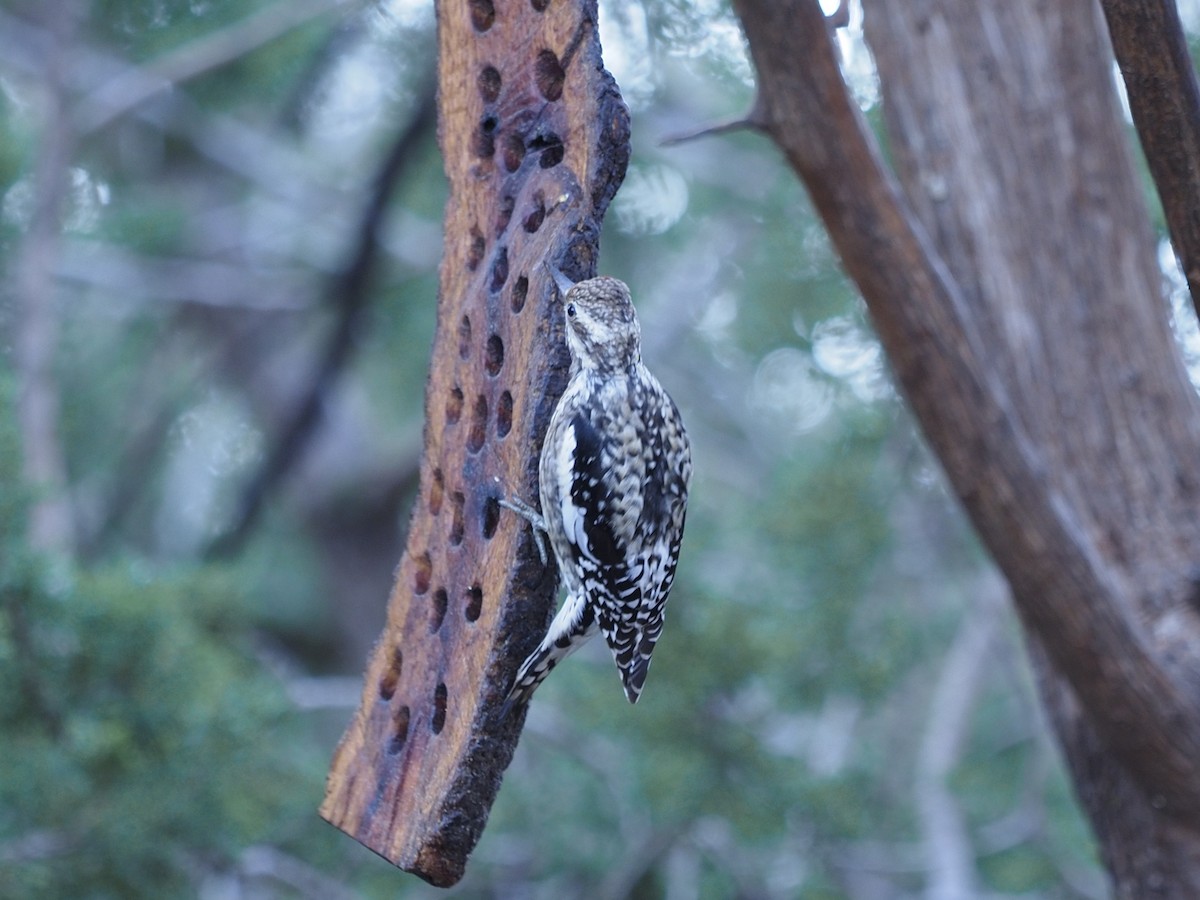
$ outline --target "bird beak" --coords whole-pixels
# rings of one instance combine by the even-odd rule
[[[575,283],[553,264],[547,261],[546,268],[551,276],[563,297],[565,297]]]

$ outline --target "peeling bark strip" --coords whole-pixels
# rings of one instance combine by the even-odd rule
[[[601,217],[623,177],[629,153],[629,115],[600,57],[595,0],[448,0],[439,4],[439,137],[450,185],[434,347],[426,393],[425,445],[419,494],[380,640],[368,665],[362,703],[333,758],[321,815],[386,859],[440,887],[456,884],[480,835],[518,737],[524,712],[497,723],[495,715],[519,663],[540,639],[553,606],[554,573],[542,569],[523,520],[500,512],[496,500],[507,495],[536,498],[538,454],[546,425],[565,381],[567,358],[546,260],[578,279],[594,273]]]
[[[877,61],[898,180],[892,178],[844,84],[817,0],[735,0],[760,78],[754,121],[777,142],[808,189],[849,274],[857,281],[903,390],[976,528],[1009,581],[1079,793],[1094,825],[1119,897],[1200,897],[1200,625],[1193,599],[1200,536],[1200,410],[1168,328],[1150,228],[1115,101],[1099,9],[1091,0],[1014,0],[1001,4],[882,0],[863,4],[867,34]]]

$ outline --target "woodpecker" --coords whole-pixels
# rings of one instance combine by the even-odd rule
[[[547,533],[567,596],[540,645],[522,664],[503,708],[526,702],[554,666],[599,631],[612,651],[629,703],[636,703],[642,691],[654,647],[662,632],[665,606],[673,582],[683,533],[692,466],[689,440],[675,403],[641,361],[640,328],[627,285],[612,277],[598,277],[575,284],[554,268],[550,270],[560,291],[571,365],[569,381],[549,423],[539,462],[541,515],[520,500],[503,503],[531,521],[545,562],[540,531]]]

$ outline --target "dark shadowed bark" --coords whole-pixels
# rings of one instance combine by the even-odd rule
[[[1200,311],[1200,128],[1200,91],[1175,0],[1103,0],[1102,6],[1138,133],[1157,187],[1172,240],[1196,307]]]
[[[1111,58],[1100,10],[1092,2],[976,4],[879,0],[865,5],[867,35],[877,58],[896,177],[889,174],[840,76],[827,24],[813,0],[737,0],[760,79],[754,120],[778,143],[808,188],[850,275],[861,289],[903,389],[974,524],[1007,578],[1039,671],[1045,699],[1120,896],[1200,896],[1200,631],[1195,602],[1200,533],[1200,416],[1168,324],[1153,238],[1111,79]]]

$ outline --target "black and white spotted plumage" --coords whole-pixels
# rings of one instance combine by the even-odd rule
[[[507,703],[524,703],[557,663],[600,630],[612,650],[629,701],[635,704],[642,690],[653,650],[662,632],[665,605],[674,578],[683,530],[692,465],[688,438],[676,406],[641,360],[639,324],[625,283],[605,276],[572,285],[556,273],[561,289],[571,364],[570,381],[551,419],[539,464],[541,519],[531,516],[547,533],[568,595],[540,645],[521,665]]]

